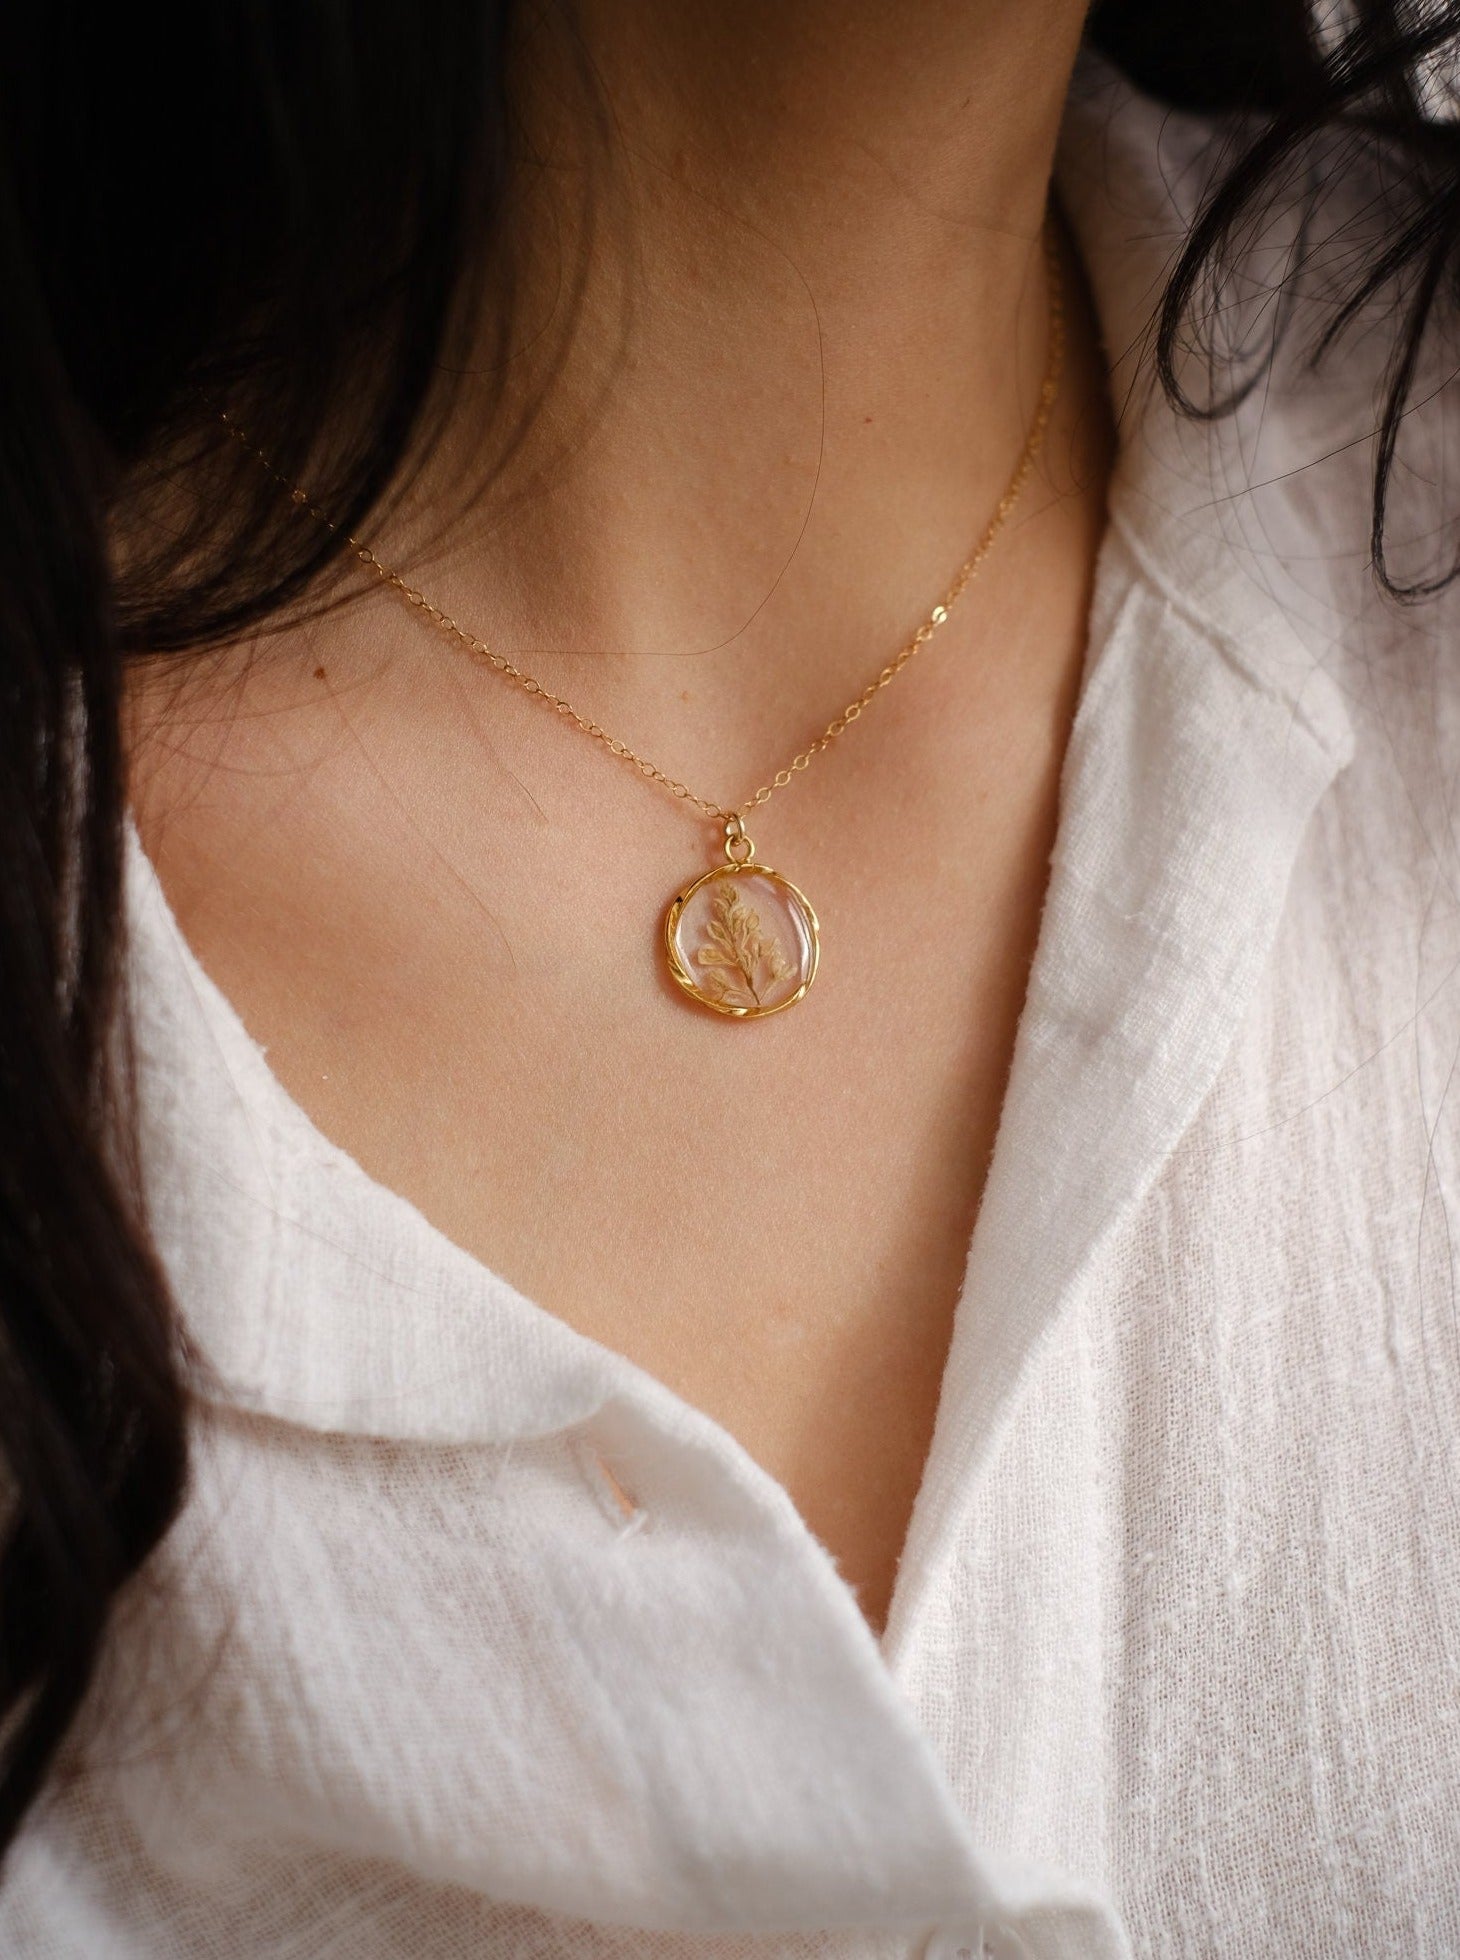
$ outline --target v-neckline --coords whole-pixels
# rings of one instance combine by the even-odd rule
[[[983,1201],[971,1237],[934,1431],[883,1635],[874,1635],[846,1587],[849,1608],[892,1667],[906,1651],[923,1583],[912,1576],[936,1564],[963,1486],[988,1448],[1026,1359],[1105,1225],[1150,1182],[1213,1075],[1245,1001],[1220,957],[1224,929],[1246,977],[1275,923],[1286,873],[1311,805],[1343,760],[1347,719],[1336,693],[1318,695],[1312,673],[1303,680],[1303,710],[1225,636],[1171,612],[1172,600],[1136,561],[1118,507],[1103,543],[1089,646],[1067,758],[1051,878]],[[695,1429],[759,1491],[766,1507],[812,1539],[785,1488],[720,1424],[645,1369],[532,1299],[328,1138],[277,1077],[237,1011],[188,944],[129,814],[126,829],[134,932],[171,948],[218,1064],[234,1081],[247,1122],[263,1122],[292,1189],[272,1197],[273,1230],[297,1210],[309,1232],[322,1230],[300,1182],[345,1192],[417,1261],[451,1273],[459,1287],[519,1329],[540,1361],[550,1356],[557,1395],[534,1365],[530,1393],[465,1423],[475,1437],[560,1423],[615,1395],[632,1394],[682,1434]],[[384,1414],[342,1382],[320,1396],[322,1357],[274,1331],[270,1367],[243,1348],[244,1326],[197,1328],[218,1389],[323,1428],[444,1436],[462,1427],[443,1379],[435,1413],[417,1392]],[[1161,890],[1162,865],[1178,857],[1189,888],[1199,859],[1216,870],[1248,835],[1269,763],[1282,790],[1264,916],[1253,918],[1248,881],[1209,911],[1210,984],[1190,996],[1201,976],[1159,970],[1158,932],[1172,924]],[[1133,744],[1165,743],[1167,781],[1195,759],[1178,753],[1181,722],[1220,741],[1246,708],[1245,739],[1214,771],[1199,811],[1183,800],[1184,835],[1119,834],[1107,790],[1145,769],[1148,797],[1163,775]],[[1142,1066],[1159,1064],[1167,1080],[1161,1111],[1128,1149],[1108,1137],[1097,1151],[1080,1114],[1091,1068],[1119,1068],[1134,1092]],[[1167,723],[1135,729],[1117,718],[1117,702],[1150,701],[1179,628],[1183,673],[1169,677]],[[1113,920],[1102,888],[1105,875],[1142,865],[1141,911]],[[1103,990],[1109,1025],[1085,1029],[1095,976]],[[1114,668],[1144,655],[1152,672],[1140,683]],[[1183,1057],[1171,1045],[1186,1006],[1191,1048]],[[1148,997],[1152,976],[1164,983],[1159,1000]],[[1147,996],[1125,990],[1145,976]]]

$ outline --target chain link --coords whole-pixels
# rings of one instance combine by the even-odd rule
[[[434,626],[528,695],[533,696],[650,781],[714,821],[739,820],[763,805],[844,733],[946,622],[956,603],[978,575],[1027,484],[1041,452],[1062,375],[1065,350],[1065,319],[1057,236],[1051,220],[1043,232],[1049,291],[1047,364],[1036,408],[1015,469],[979,540],[945,592],[900,650],[818,736],[739,805],[726,808],[701,796],[645,758],[459,624],[396,571],[384,564],[369,545],[347,532],[343,537],[360,564]],[[340,529],[332,518],[313,504],[305,490],[284,476],[226,413],[219,415],[227,430],[290,496],[293,503],[333,533]]]

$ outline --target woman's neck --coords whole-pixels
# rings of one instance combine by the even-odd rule
[[[1022,442],[1046,357],[1047,299],[1040,235],[1058,125],[1082,14],[1070,0],[930,0],[916,12],[826,0],[720,8],[674,0],[581,0],[572,38],[558,21],[525,29],[518,55],[523,161],[513,207],[519,275],[512,358],[494,372],[500,432],[523,418],[528,432],[422,581],[488,638],[651,749],[656,743],[718,798],[736,796],[744,773],[863,682],[936,598],[997,500]],[[697,661],[611,657],[721,655]]]

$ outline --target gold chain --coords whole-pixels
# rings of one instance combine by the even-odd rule
[[[853,700],[829,722],[821,734],[742,803],[729,809],[702,797],[645,758],[460,625],[397,572],[381,562],[369,545],[347,532],[344,539],[364,567],[445,634],[632,767],[647,780],[662,787],[712,820],[723,821],[741,831],[741,820],[807,768],[813,758],[834,743],[896,677],[945,622],[960,597],[977,576],[1025,488],[1043,445],[1065,362],[1065,327],[1062,283],[1054,224],[1047,222],[1044,233],[1049,295],[1047,364],[1036,409],[1014,471],[979,540],[948,588],[905,644]],[[339,526],[310,500],[307,492],[284,476],[225,413],[220,416],[227,429],[290,495],[293,502],[333,533]]]

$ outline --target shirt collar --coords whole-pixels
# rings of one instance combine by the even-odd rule
[[[1302,468],[1318,454],[1297,434],[1286,447],[1279,383],[1236,414],[1210,423],[1179,416],[1158,386],[1151,359],[1153,313],[1213,160],[1210,132],[1139,97],[1100,60],[1083,61],[1062,131],[1058,185],[1087,271],[1110,369],[1119,436],[1080,699],[1062,777],[1060,819],[1041,926],[1000,1125],[969,1257],[934,1437],[885,1642],[894,1666],[914,1651],[920,1618],[957,1543],[957,1525],[1041,1345],[1052,1338],[1111,1234],[1143,1199],[1212,1085],[1259,982],[1312,811],[1355,750],[1345,690],[1323,662],[1331,643],[1291,585],[1273,537],[1285,534],[1292,563],[1342,557],[1305,508]],[[1261,518],[1254,518],[1254,422],[1265,442]]]

